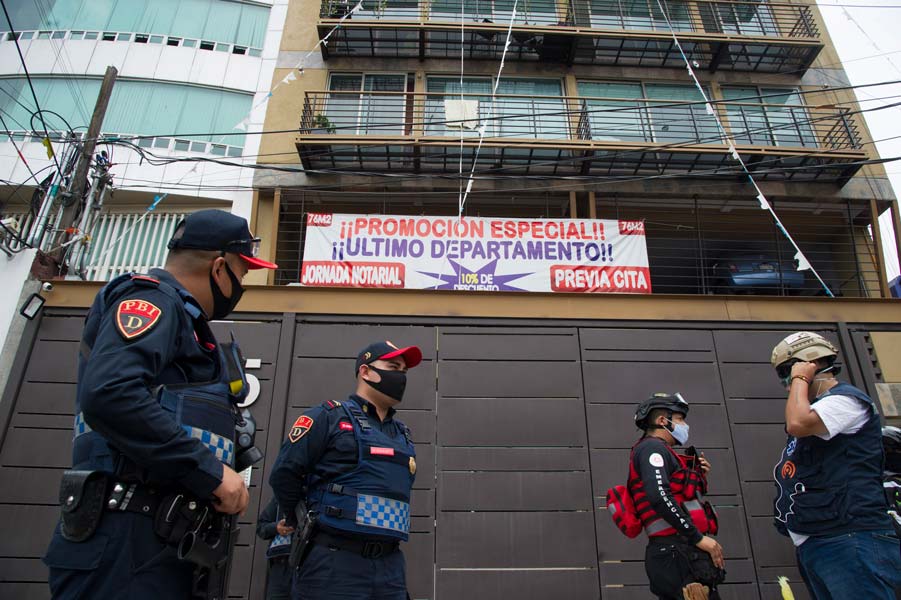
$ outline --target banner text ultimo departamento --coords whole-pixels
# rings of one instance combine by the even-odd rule
[[[595,221],[548,221],[538,222],[503,220],[480,221],[453,219],[381,218],[365,217],[341,223],[340,240],[332,243],[332,260],[344,260],[356,258],[419,258],[427,255],[433,258],[499,260],[567,260],[603,262],[613,261],[613,245],[607,242],[603,223]],[[417,237],[434,238],[429,240],[422,240]]]

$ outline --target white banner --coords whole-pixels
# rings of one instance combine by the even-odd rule
[[[308,286],[540,292],[651,293],[644,223],[640,221],[569,219],[534,219],[373,215],[317,214],[307,214],[307,227],[300,283]]]

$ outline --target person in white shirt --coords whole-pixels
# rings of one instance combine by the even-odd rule
[[[862,390],[834,378],[841,368],[835,364],[838,349],[817,333],[799,332],[784,338],[773,350],[771,362],[788,393],[785,410],[786,445],[774,470],[776,493],[774,504],[774,523],[779,532],[790,537],[794,543],[800,572],[813,600],[895,600],[894,589],[901,587],[901,543],[895,534],[886,510],[882,488],[883,453],[879,412],[872,401]]]

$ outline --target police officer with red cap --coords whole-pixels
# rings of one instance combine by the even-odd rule
[[[146,275],[123,275],[111,281],[98,293],[85,321],[78,366],[72,470],[64,472],[60,489],[61,517],[43,561],[49,566],[49,585],[54,599],[128,598],[132,600],[187,599],[202,587],[213,594],[212,569],[199,569],[197,550],[204,547],[200,536],[229,521],[224,515],[244,513],[250,496],[239,473],[243,452],[235,437],[242,418],[235,407],[247,393],[239,351],[234,343],[219,344],[207,321],[227,317],[244,293],[241,282],[249,269],[277,267],[257,257],[259,239],[253,237],[244,218],[219,210],[203,210],[187,216],[175,229],[164,269],[153,269]]]
[[[372,343],[358,354],[355,367],[356,389],[346,400],[326,402],[307,411],[293,423],[270,476],[270,484],[289,525],[295,527],[297,542],[305,551],[295,553],[296,570],[292,590],[293,600],[355,599],[406,600],[405,561],[398,542],[407,540],[410,526],[410,498],[416,470],[415,451],[409,429],[395,417],[395,408],[403,398],[408,370],[421,363],[422,353],[416,346],[400,348],[388,341]]]

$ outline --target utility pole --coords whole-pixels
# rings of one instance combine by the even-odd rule
[[[62,215],[59,221],[62,232],[58,239],[62,242],[68,237],[65,231],[75,226],[74,217],[75,212],[82,204],[84,199],[85,183],[93,155],[116,79],[118,72],[114,66],[108,66],[106,70],[90,123],[74,173],[71,190],[71,203],[63,208]],[[60,247],[54,257],[60,263],[66,252],[66,247]],[[74,235],[82,235],[86,232],[78,231]],[[90,210],[85,202],[84,210]]]

